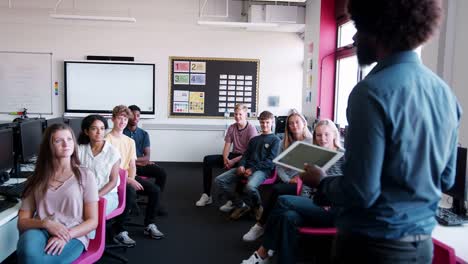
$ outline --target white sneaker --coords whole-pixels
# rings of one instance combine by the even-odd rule
[[[230,201],[228,201],[218,209],[221,211],[227,213],[231,211],[236,208],[232,205],[232,201],[228,200]]]
[[[196,206],[201,207],[208,205],[212,203],[212,198],[205,193],[203,193],[199,200],[196,202]]]
[[[164,234],[158,230],[157,226],[154,224],[149,224],[144,230],[144,234],[147,235],[151,236],[154,239],[160,239],[164,237]]]
[[[126,246],[131,247],[136,245],[136,241],[135,241],[128,236],[128,232],[127,231],[123,231],[113,237],[114,242],[118,244],[122,244]]]
[[[264,259],[263,259],[258,255],[256,251],[250,256],[250,258],[246,260],[244,260],[240,263],[243,264],[265,264],[269,263],[269,259],[268,257]]]
[[[243,241],[248,242],[252,242],[256,240],[261,237],[264,233],[264,228],[257,223],[258,224],[256,224],[250,228],[250,229],[243,237]]]

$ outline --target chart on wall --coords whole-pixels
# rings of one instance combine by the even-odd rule
[[[212,118],[223,117],[228,113],[232,116],[236,104],[241,103],[247,106],[252,117],[257,116],[258,86],[259,59],[253,59],[210,58],[190,57],[170,57],[169,90],[169,108],[170,117],[201,117]]]

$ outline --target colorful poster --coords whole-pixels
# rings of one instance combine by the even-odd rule
[[[204,74],[190,74],[190,84],[193,85],[205,85],[206,83],[206,75]]]
[[[196,73],[206,73],[206,62],[192,61],[190,66],[191,72]]]
[[[189,74],[175,73],[174,74],[174,85],[188,85],[189,83]]]
[[[188,102],[189,96],[189,91],[181,90],[174,90],[174,96],[173,101],[177,101]]]
[[[174,61],[174,72],[189,72],[190,68],[190,63],[187,61]]]
[[[176,113],[188,113],[188,102],[174,102],[173,105],[173,112]]]
[[[205,101],[204,92],[190,92],[189,111],[189,113],[199,113],[203,114],[204,112],[204,103]]]

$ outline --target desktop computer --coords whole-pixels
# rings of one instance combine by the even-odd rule
[[[19,123],[17,130],[18,136],[16,142],[16,146],[18,161],[21,163],[26,163],[37,156],[39,152],[40,145],[42,140],[42,120],[37,119],[35,120],[26,120]]]
[[[83,118],[69,118],[67,124],[68,122],[68,125],[73,131],[76,138],[78,138],[80,133],[81,133],[81,125]]]
[[[13,132],[13,128],[5,128],[0,130],[0,146],[2,146],[0,149],[0,184],[1,184],[9,179],[9,172],[14,166],[14,155]]]
[[[62,117],[56,117],[58,118],[54,118],[48,119],[46,121],[46,127],[49,127],[54,124],[64,124],[66,123],[64,118]]]
[[[467,165],[467,148],[458,147],[457,154],[455,183],[450,189],[444,192],[446,194],[453,198],[452,209],[453,212],[458,215],[466,218],[467,214],[465,203],[468,199],[468,188]]]

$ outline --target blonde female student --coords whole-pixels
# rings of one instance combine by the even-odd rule
[[[75,138],[72,131],[68,126],[61,124],[54,124],[46,130],[41,145],[34,174],[28,180],[24,193],[18,219],[18,227],[21,234],[17,246],[18,263],[72,263],[88,246],[87,234],[96,229],[98,221],[98,193],[94,173],[81,166],[76,151],[77,147]]]

